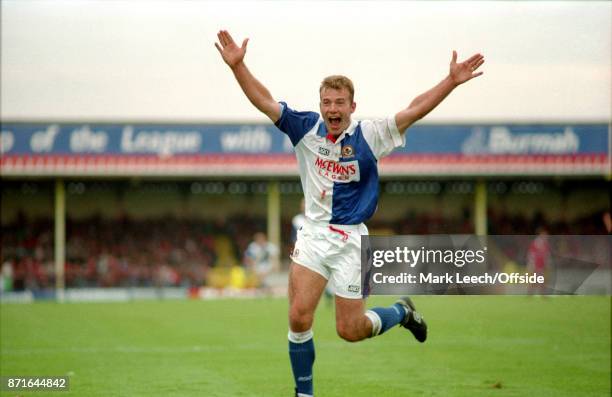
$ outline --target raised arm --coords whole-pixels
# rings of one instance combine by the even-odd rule
[[[217,49],[225,62],[230,68],[243,91],[251,103],[259,110],[271,119],[274,123],[280,118],[281,112],[280,104],[276,102],[266,87],[257,80],[251,73],[244,62],[244,57],[246,53],[248,38],[244,40],[241,47],[236,44],[230,34],[225,30],[220,30],[217,35],[220,43],[214,43]]]
[[[416,97],[407,108],[399,112],[395,116],[395,120],[399,131],[402,135],[408,127],[418,120],[422,118],[442,102],[457,86],[483,74],[483,72],[474,73],[484,62],[484,56],[480,54],[476,54],[463,62],[457,64],[457,54],[454,50],[450,64],[449,75],[434,87],[422,94]]]

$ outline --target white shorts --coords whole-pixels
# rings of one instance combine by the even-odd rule
[[[330,285],[336,295],[344,298],[355,299],[362,299],[361,282],[361,235],[368,235],[368,230],[365,224],[353,225],[341,225],[319,224],[308,221],[298,230],[296,243],[291,257],[294,262],[318,273],[330,281]]]

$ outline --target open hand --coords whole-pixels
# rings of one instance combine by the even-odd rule
[[[457,52],[453,51],[452,59],[450,65],[450,70],[449,74],[452,80],[458,85],[468,81],[483,74],[483,72],[475,72],[484,62],[484,56],[481,54],[475,54],[465,61],[457,64]]]
[[[244,39],[241,47],[238,47],[229,33],[225,30],[221,30],[217,34],[220,44],[215,42],[215,46],[221,55],[223,59],[230,68],[234,67],[243,61],[246,51],[247,44],[249,39],[248,38]]]

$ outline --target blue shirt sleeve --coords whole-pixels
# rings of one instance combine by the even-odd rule
[[[319,119],[319,114],[314,112],[306,111],[302,112],[293,110],[294,109],[289,108],[285,102],[280,102],[281,106],[281,116],[275,124],[282,132],[288,135],[293,145],[296,146],[306,133],[314,127]]]

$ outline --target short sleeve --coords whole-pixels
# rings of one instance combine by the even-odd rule
[[[255,259],[257,255],[256,254],[255,252],[256,248],[254,245],[254,243],[250,243],[247,248],[245,252],[245,257],[252,258],[250,259]]]
[[[279,254],[279,250],[278,249],[274,244],[270,243],[268,243],[268,251],[269,255],[273,256],[277,256]]]
[[[394,116],[391,116],[385,119],[369,120],[365,120],[361,122],[362,131],[367,142],[375,156],[378,159],[391,153],[396,148],[405,146],[405,135],[399,133]]]
[[[307,111],[296,111],[288,107],[285,102],[280,102],[281,108],[281,115],[279,119],[275,124],[281,131],[288,135],[293,145],[296,146],[306,133],[310,131],[317,123],[320,117],[318,113]]]

